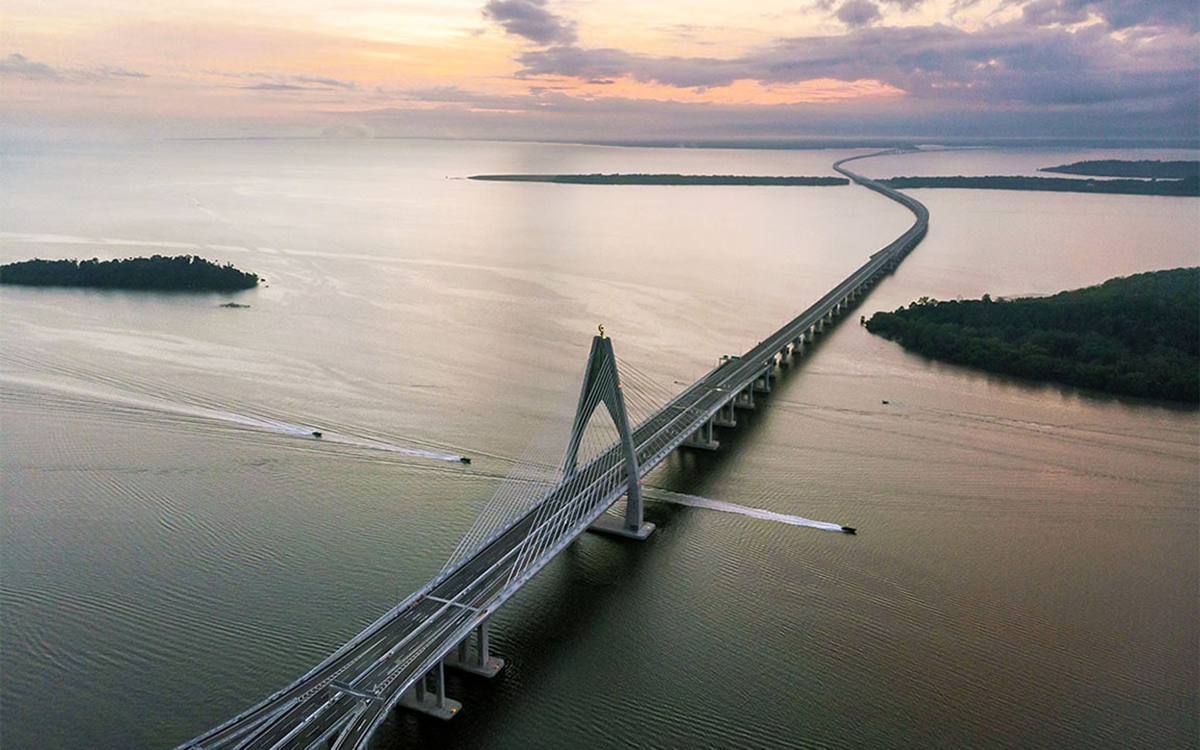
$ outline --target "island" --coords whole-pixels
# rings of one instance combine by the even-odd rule
[[[1108,194],[1175,196],[1200,196],[1200,177],[1193,175],[1182,179],[1159,180],[1121,179],[1092,180],[1088,179],[1014,176],[962,176],[918,177],[904,176],[877,180],[885,185],[896,189],[915,188],[948,188],[1069,192]]]
[[[1069,164],[1043,168],[1037,171],[1103,177],[1132,177],[1156,179],[1181,179],[1194,178],[1200,174],[1200,161],[1168,161],[1146,160],[1131,161],[1121,160],[1086,160]]]
[[[739,186],[840,186],[849,184],[849,179],[838,177],[793,176],[686,175],[675,174],[486,174],[468,176],[470,180],[598,185],[614,185]]]
[[[995,299],[985,294],[981,300],[940,301],[923,297],[905,308],[875,314],[865,323],[868,330],[931,358],[1038,381],[1050,381],[1116,394],[1197,404],[1200,400],[1200,268],[1185,268],[1139,274],[1110,280],[1100,285],[1039,298]]]
[[[0,284],[32,286],[75,287],[132,290],[206,292],[211,291],[237,291],[256,287],[260,280],[257,274],[240,271],[229,264],[221,265],[196,256],[184,255],[171,257],[155,255],[148,257],[103,261],[94,258],[90,260],[31,260],[0,265]]]

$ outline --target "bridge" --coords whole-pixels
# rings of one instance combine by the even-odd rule
[[[590,529],[644,540],[654,529],[642,516],[641,479],[679,446],[716,450],[713,426],[736,427],[736,410],[754,408],[756,395],[769,391],[778,364],[790,355],[799,357],[815,338],[897,265],[925,237],[929,211],[920,202],[842,167],[860,156],[838,161],[833,168],[856,183],[906,205],[917,217],[912,226],[814,304],[741,356],[723,358],[721,364],[634,426],[630,424],[611,340],[601,334],[594,338],[565,455],[553,483],[526,491],[497,492],[438,575],[301,677],[239,715],[179,746],[179,750],[362,750],[392,709],[399,706],[449,719],[462,707],[445,694],[444,670],[450,667],[490,678],[504,666],[489,650],[488,623],[490,616],[583,531]],[[588,420],[602,405],[611,417],[619,437],[582,462],[579,455]],[[625,496],[623,516],[605,513]]]

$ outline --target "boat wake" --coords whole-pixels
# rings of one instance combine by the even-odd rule
[[[304,428],[295,428],[301,430],[305,435],[318,436],[324,441],[376,450],[392,452],[417,457],[451,462],[470,463],[469,459],[457,455],[410,447],[402,446],[373,439],[328,432],[317,432],[309,431]],[[292,429],[290,425],[283,426]]]
[[[124,407],[120,413],[127,418],[133,413],[168,415],[211,423],[217,423],[346,446],[392,453],[426,459],[469,464],[471,460],[459,455],[397,444],[383,440],[300,425],[262,415],[257,416],[223,409],[216,403],[207,404],[191,400],[177,393],[174,400],[151,393],[125,391],[110,384],[84,384],[25,377],[8,373],[0,373],[0,380],[11,384],[75,395]]]
[[[684,494],[653,488],[643,488],[643,495],[646,499],[742,515],[754,518],[842,533],[855,533],[855,529],[837,524],[818,521],[798,516],[778,513],[699,496]]]
[[[424,449],[405,446],[379,440],[335,432],[314,430],[313,428],[297,425],[262,417],[257,417],[204,407],[188,406],[181,409],[196,416],[283,434],[318,439],[324,442],[395,453],[422,458],[453,462],[470,463],[461,456]]]

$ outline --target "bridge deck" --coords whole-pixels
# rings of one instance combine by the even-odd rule
[[[305,750],[330,745],[338,750],[361,749],[405,692],[432,669],[522,585],[623,495],[629,478],[616,443],[553,488],[536,505],[458,564],[406,599],[294,683],[236,717],[180,746],[177,750]],[[817,302],[738,358],[730,359],[699,380],[633,429],[640,479],[768,370],[780,352],[893,267],[918,243],[927,230],[928,212],[921,203],[843,168],[846,158],[833,167],[856,182],[903,204],[916,214],[914,225]]]

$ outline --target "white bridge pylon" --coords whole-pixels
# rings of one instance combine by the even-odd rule
[[[564,477],[576,473],[580,444],[589,420],[600,403],[604,404],[617,430],[628,479],[624,518],[619,520],[602,514],[589,528],[593,531],[617,535],[641,540],[647,538],[655,528],[654,524],[643,521],[643,503],[641,495],[637,454],[631,430],[611,339],[606,337],[601,326],[599,335],[594,336],[563,465]]]

